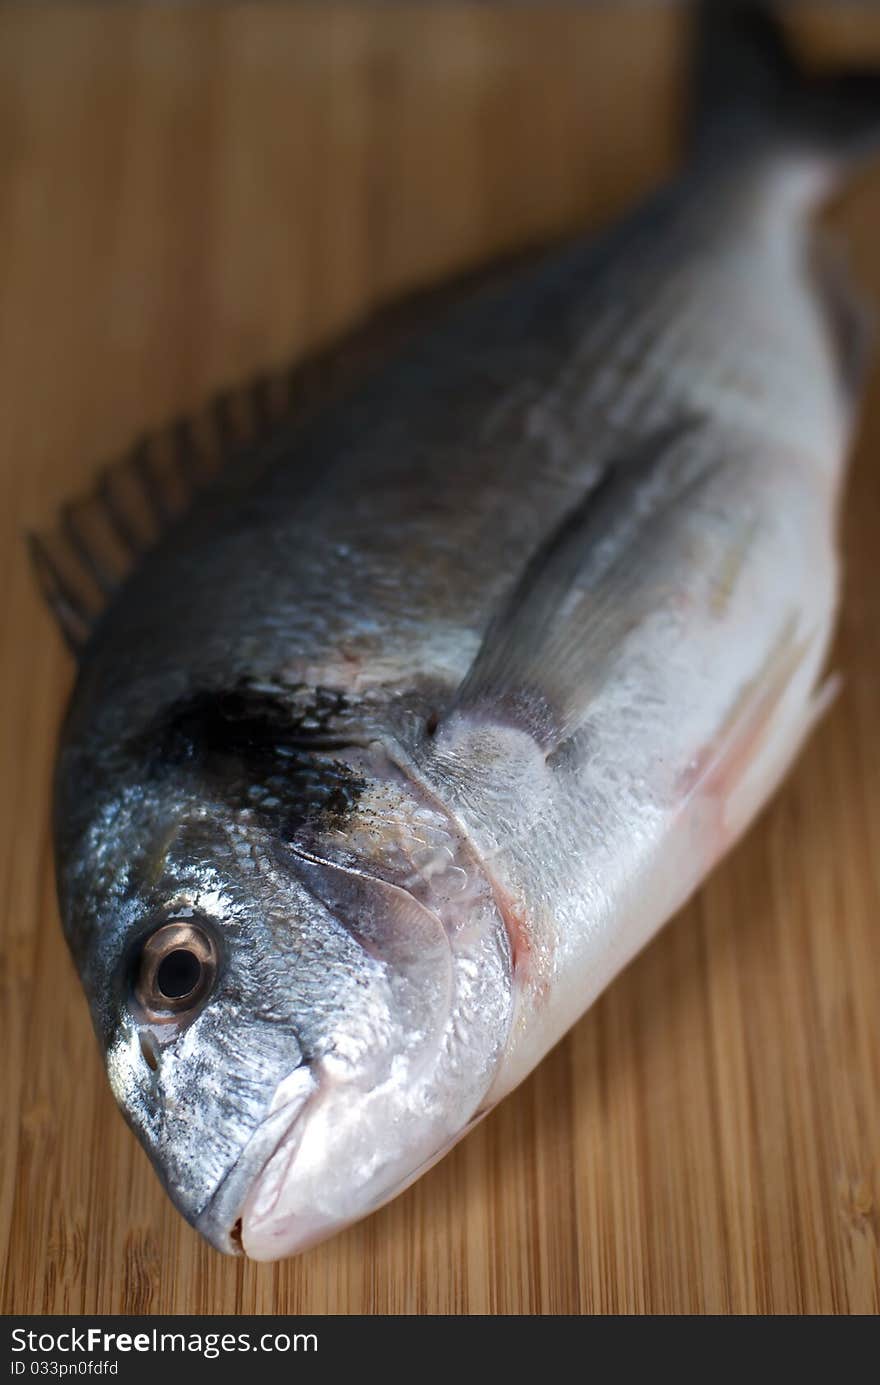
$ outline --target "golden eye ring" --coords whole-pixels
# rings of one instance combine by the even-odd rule
[[[144,942],[139,959],[134,989],[135,1000],[144,1019],[153,1024],[181,1023],[193,1016],[210,994],[217,976],[219,961],[217,946],[207,930],[190,920],[175,920],[160,926]]]

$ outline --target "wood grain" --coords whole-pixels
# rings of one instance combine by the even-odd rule
[[[142,426],[198,404],[212,388],[296,354],[393,292],[542,237],[609,218],[665,173],[675,159],[682,25],[673,8],[245,7],[4,9],[0,17],[0,553],[2,673],[0,684],[0,857],[3,1128],[0,1212],[4,1311],[631,1312],[876,1312],[880,1304],[880,740],[880,382],[867,400],[844,522],[848,577],[836,662],[846,686],[785,788],[744,843],[512,1099],[406,1195],[361,1225],[301,1258],[271,1267],[223,1259],[204,1245],[173,1211],[113,1105],[55,914],[48,821],[53,742],[72,671],[28,574],[21,539]],[[802,40],[821,55],[880,59],[880,13],[811,5],[796,17]],[[836,213],[866,292],[880,305],[880,173],[861,178]]]

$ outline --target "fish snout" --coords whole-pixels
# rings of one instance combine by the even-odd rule
[[[308,1067],[302,1066],[280,1084],[270,1112],[253,1133],[235,1162],[223,1177],[209,1201],[197,1215],[188,1219],[213,1247],[225,1254],[240,1255],[245,1250],[250,1253],[243,1237],[243,1220],[244,1210],[265,1169],[280,1150],[294,1147],[297,1132],[302,1129],[304,1111],[317,1092],[317,1084]]]

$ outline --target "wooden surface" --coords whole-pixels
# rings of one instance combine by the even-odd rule
[[[56,919],[48,822],[53,740],[72,670],[29,579],[21,538],[142,426],[199,403],[211,388],[293,355],[398,288],[617,212],[673,162],[681,30],[678,15],[664,9],[524,10],[317,6],[313,9],[4,10],[0,16],[0,500],[2,1039],[1,1305],[6,1312],[309,1311],[328,1312],[877,1311],[880,1222],[880,386],[875,376],[854,464],[843,531],[849,573],[836,661],[846,687],[783,791],[741,847],[520,1090],[446,1160],[391,1206],[307,1256],[272,1267],[226,1260],[205,1246],[174,1212],[114,1107]],[[867,293],[880,306],[880,171],[862,178],[835,215]],[[880,59],[880,12],[829,14],[811,6],[799,30],[818,52]]]

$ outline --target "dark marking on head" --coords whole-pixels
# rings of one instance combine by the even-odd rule
[[[200,691],[172,705],[151,725],[132,739],[129,745],[153,779],[171,775],[192,779],[196,791],[238,810],[249,809],[283,840],[293,840],[304,826],[338,826],[350,816],[366,784],[356,771],[335,755],[353,742],[338,734],[346,702],[342,694],[328,689],[267,691],[242,684],[233,689]]]

